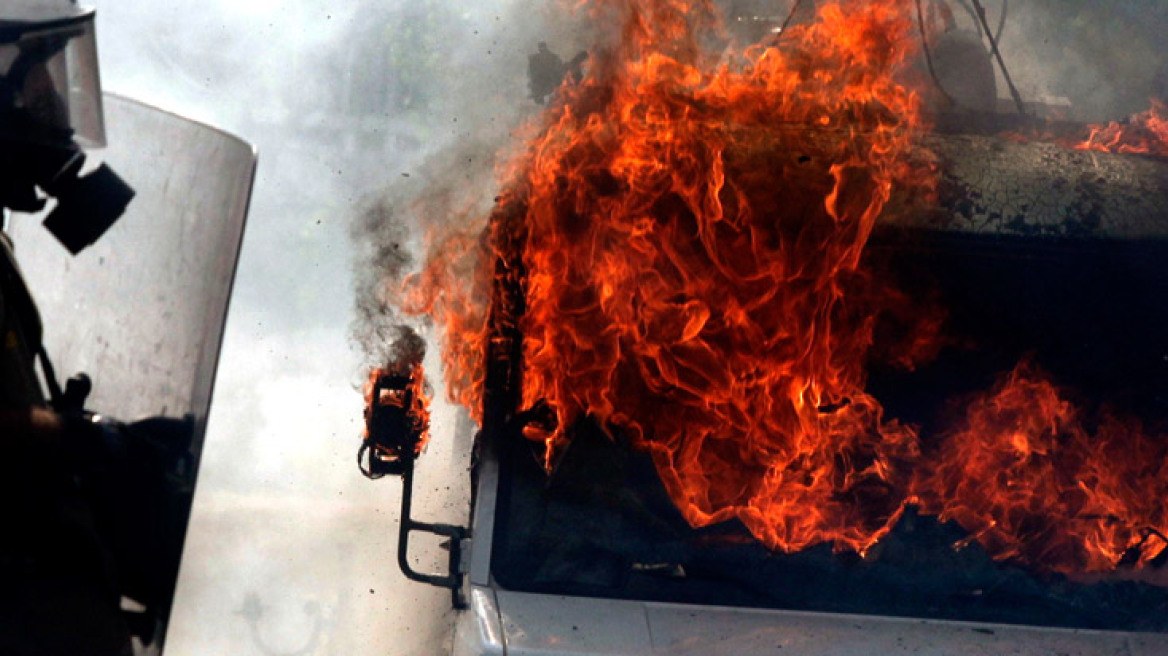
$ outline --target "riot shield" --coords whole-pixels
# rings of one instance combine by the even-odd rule
[[[91,152],[89,160],[106,162],[138,192],[124,216],[95,244],[74,257],[34,220],[18,216],[10,228],[18,261],[42,316],[45,347],[62,379],[83,371],[92,379],[92,390],[86,408],[125,421],[157,416],[179,418],[192,414],[195,420],[194,453],[201,449],[226,314],[257,161],[255,147],[233,135],[132,100],[106,94],[108,148]]]
[[[9,230],[18,263],[42,317],[44,346],[62,379],[83,371],[93,383],[84,408],[121,422],[138,422],[121,430],[125,453],[136,454],[88,474],[93,523],[101,528],[102,547],[112,556],[122,596],[140,603],[142,608],[124,615],[130,631],[158,649],[165,637],[204,436],[221,342],[257,161],[254,146],[230,134],[129,99],[105,95],[108,148],[89,153],[89,167],[101,162],[113,168],[137,193],[125,214],[94,244],[74,256],[40,225],[40,217],[14,216]]]

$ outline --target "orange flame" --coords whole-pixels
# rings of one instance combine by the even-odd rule
[[[430,246],[425,266],[421,271],[405,278],[400,289],[388,290],[407,315],[428,315],[437,321],[444,337],[442,355],[446,386],[450,400],[467,407],[475,420],[480,422],[486,336],[487,300],[489,296],[489,275],[484,267],[491,262],[481,238],[472,227],[441,233],[433,232],[427,236]]]
[[[395,393],[390,390],[382,390],[380,397],[376,401],[377,406],[388,406],[403,407],[406,399],[411,399],[410,407],[405,408],[407,415],[420,434],[420,439],[416,448],[416,454],[421,454],[429,438],[430,412],[429,408],[431,399],[426,389],[424,367],[418,363],[407,366],[409,380],[408,393]],[[381,377],[392,372],[379,368],[373,368],[363,386],[363,393],[365,400],[365,412],[366,426],[363,437],[368,438],[369,430],[368,422],[372,420],[374,404],[373,394],[376,384]]]
[[[872,341],[874,287],[859,267],[861,252],[895,184],[908,184],[906,158],[921,105],[917,95],[894,79],[912,51],[910,14],[896,2],[826,4],[813,24],[794,30],[784,48],[753,48],[731,63],[708,67],[696,45],[711,27],[707,3],[606,0],[592,6],[628,17],[620,52],[599,56],[592,75],[577,87],[562,90],[563,100],[514,173],[528,202],[523,260],[528,270],[524,335],[523,402],[547,401],[562,429],[546,437],[552,450],[583,413],[632,436],[635,444],[652,452],[666,486],[687,519],[698,526],[738,516],[764,543],[788,551],[827,541],[862,552],[888,530],[900,512],[900,463],[915,457],[916,435],[897,423],[884,421],[879,404],[864,392],[862,363]]]
[[[1150,109],[1132,116],[1126,123],[1113,122],[1090,126],[1090,135],[1086,140],[1074,146],[1077,150],[1087,150],[1116,153],[1139,153],[1168,157],[1168,109],[1163,102],[1152,98]]]
[[[1091,432],[1080,412],[1030,362],[1023,362],[992,390],[970,401],[963,421],[945,437],[931,466],[922,466],[916,483],[923,511],[956,521],[998,559],[1009,558],[1062,572],[1109,571],[1133,553],[1136,565],[1151,561],[1168,547],[1163,536],[1168,533],[1168,512],[1162,503],[1168,490],[1168,441],[1145,432],[1138,421],[1105,413]]]

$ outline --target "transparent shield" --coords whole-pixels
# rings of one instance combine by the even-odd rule
[[[0,44],[0,109],[18,108],[35,124],[52,131],[69,130],[80,145],[89,148],[105,147],[106,140],[94,21],[91,13],[78,20],[55,27],[29,32],[17,40]],[[39,137],[22,131],[17,138],[34,139]]]
[[[71,126],[75,132],[74,138],[83,146],[91,148],[98,148],[106,146],[106,139],[102,101],[102,97],[94,23],[89,21],[84,32],[70,41],[69,46],[65,51],[67,75],[66,82]]]
[[[192,414],[196,421],[195,448],[201,447],[228,303],[256,166],[255,148],[235,136],[131,100],[109,95],[105,99],[109,147],[100,153],[104,162],[116,170],[138,193],[123,217],[95,244],[74,258],[33,217],[15,216],[10,225],[17,256],[44,322],[44,342],[61,379],[83,371],[91,377],[94,389],[86,405],[94,411],[125,421],[155,416],[176,417]]]

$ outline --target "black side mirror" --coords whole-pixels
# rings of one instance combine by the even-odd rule
[[[414,464],[421,451],[429,425],[428,399],[424,397],[422,367],[414,366],[408,375],[375,372],[371,391],[367,399],[365,439],[358,453],[358,465],[367,478],[376,479],[389,474],[401,476],[403,483],[398,545],[398,564],[404,575],[412,580],[450,589],[452,594],[452,606],[465,609],[466,603],[462,588],[464,573],[462,569],[463,554],[469,552],[469,530],[465,527],[416,521],[411,515]],[[425,573],[414,570],[409,559],[409,537],[414,530],[446,538],[445,546],[449,551],[446,573]]]

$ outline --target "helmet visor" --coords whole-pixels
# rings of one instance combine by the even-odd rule
[[[94,14],[89,11],[71,19],[48,26],[32,27],[11,38],[0,39],[0,102],[4,103],[3,111],[21,117],[29,129],[16,137],[57,139],[67,134],[84,147],[96,148],[105,146],[105,134],[96,46]]]

